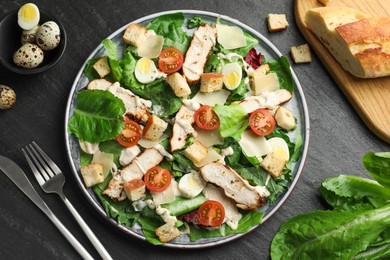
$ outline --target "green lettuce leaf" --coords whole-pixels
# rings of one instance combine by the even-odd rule
[[[97,143],[109,140],[115,138],[122,130],[124,126],[122,119],[122,117],[125,112],[125,107],[122,100],[116,97],[111,93],[107,91],[97,90],[84,90],[78,93],[76,107],[73,115],[68,122],[68,132],[77,136],[78,140],[87,141],[93,143]]]
[[[372,177],[376,179],[381,185],[385,187],[390,188],[390,152],[386,152],[378,153],[368,152],[363,158],[363,164],[368,172],[370,173]]]
[[[217,43],[217,48],[219,49],[221,53],[225,54],[233,52],[238,54],[244,57],[248,54],[249,50],[251,49],[259,43],[257,39],[257,38],[246,32],[244,32],[244,34],[246,41],[246,46],[240,48],[228,50],[224,49],[222,45],[218,44]]]
[[[281,56],[281,57],[275,60],[272,60],[268,61],[268,65],[270,66],[271,70],[269,71],[274,72],[277,74],[280,85],[281,88],[293,92],[294,86],[294,82],[291,71],[289,62],[285,56]]]
[[[154,245],[160,245],[164,244],[164,243],[160,241],[155,233],[155,230],[159,227],[163,225],[165,223],[161,220],[156,219],[158,218],[154,218],[146,217],[145,216],[139,219],[139,224],[141,225],[143,234],[148,242]]]
[[[197,16],[195,16],[193,17],[189,19],[188,19],[187,23],[187,27],[188,29],[192,29],[197,27],[204,23],[204,22],[201,17]]]
[[[223,236],[227,236],[246,232],[254,226],[262,223],[262,218],[264,214],[263,212],[251,211],[247,211],[242,213],[242,217],[238,224],[237,230],[233,230],[225,224],[222,225],[221,228],[212,230],[190,226],[190,232],[189,236],[191,241],[195,241],[204,238],[209,238]]]
[[[97,58],[93,58],[87,61],[86,67],[85,67],[83,72],[90,82],[91,81],[93,80],[101,77],[99,75],[93,67],[94,63],[98,61],[101,58],[99,57],[95,57]]]
[[[108,55],[108,62],[111,69],[111,73],[114,80],[116,81],[120,81],[122,77],[122,68],[119,60],[118,59],[117,46],[112,40],[108,39],[103,39],[102,43],[106,50]]]
[[[333,208],[346,210],[369,209],[379,207],[390,201],[390,189],[386,189],[375,181],[356,176],[344,175],[340,175],[333,178],[329,178],[323,181],[319,189],[319,191],[323,197]]]
[[[160,16],[147,25],[147,30],[154,30],[155,33],[164,37],[164,43],[163,48],[173,47],[178,49],[184,54],[187,50],[190,43],[191,39],[187,34],[182,28],[185,19],[183,13],[175,13],[171,14],[168,14]]]
[[[137,81],[134,74],[136,60],[128,48],[127,48],[124,54],[123,63],[123,77],[122,81],[124,85],[137,95],[145,99],[152,101],[152,108],[156,115],[161,117],[165,117],[173,114],[177,112],[180,108],[182,104],[181,98],[177,97],[174,93],[171,87],[170,88],[163,78],[160,78],[151,83],[147,84],[142,84]]]
[[[119,202],[115,202],[107,196],[102,194],[105,188],[106,188],[108,183],[111,179],[111,175],[108,175],[104,182],[94,186],[93,190],[98,197],[108,217],[109,217],[117,221],[119,225],[124,225],[130,228],[139,220],[140,213],[134,211],[133,207],[130,201],[126,200]]]
[[[316,211],[296,216],[292,218],[282,225],[280,229],[273,239],[271,246],[271,259],[350,259],[358,253],[365,250],[390,224],[390,205],[386,205],[381,208],[363,211],[354,212],[337,210],[329,211]]]
[[[226,138],[227,137],[231,137],[236,140],[240,140],[242,134],[249,125],[248,115],[242,107],[238,104],[234,103],[228,106],[225,106],[217,104],[217,105],[213,107],[214,111],[216,112],[219,117],[220,121],[220,125],[219,129],[222,137]]]

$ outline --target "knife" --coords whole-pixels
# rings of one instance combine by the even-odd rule
[[[48,207],[33,187],[23,171],[16,163],[9,159],[5,157],[0,155],[0,171],[2,172],[28,197],[54,224],[65,237],[68,241],[84,259],[93,260],[93,258],[86,250],[68,230],[60,221]]]

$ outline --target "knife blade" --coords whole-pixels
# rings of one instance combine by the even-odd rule
[[[48,217],[65,237],[73,246],[76,250],[84,259],[93,260],[93,258],[86,250],[77,240],[66,228],[54,214],[49,208],[33,187],[31,183],[21,168],[14,162],[8,158],[0,155],[0,172],[3,172],[23,193],[37,206],[41,209],[44,214]]]

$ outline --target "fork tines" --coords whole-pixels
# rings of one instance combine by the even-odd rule
[[[22,151],[26,159],[36,178],[41,185],[57,174],[61,172],[57,166],[47,155],[34,141],[32,144],[27,145]]]

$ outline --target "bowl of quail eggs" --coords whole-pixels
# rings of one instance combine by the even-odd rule
[[[28,75],[40,73],[53,67],[60,60],[64,53],[67,41],[65,29],[59,20],[45,10],[38,8],[34,3],[26,3],[18,9],[12,11],[3,17],[0,22],[0,63],[9,70],[19,74]]]

